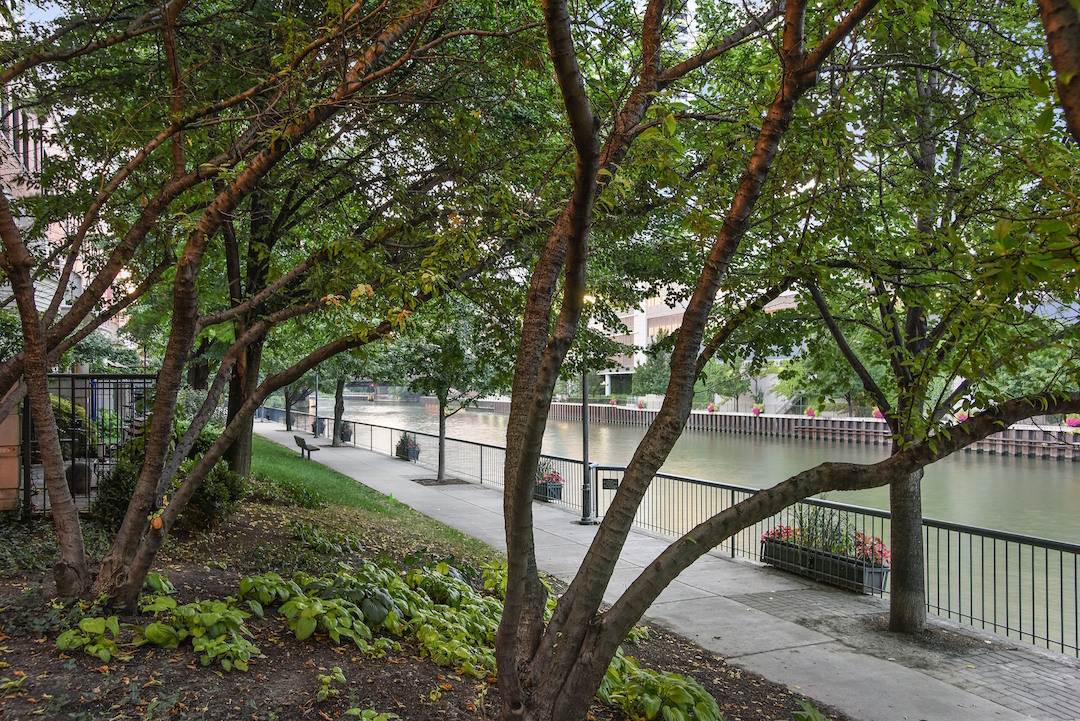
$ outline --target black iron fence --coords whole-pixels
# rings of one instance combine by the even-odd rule
[[[928,612],[1069,655],[1080,656],[1080,545],[924,518],[925,576]],[[758,561],[859,592],[888,595],[891,525],[889,512],[809,498],[724,540],[716,549],[728,556]],[[750,497],[757,489],[661,473],[655,476],[637,512],[634,524],[649,531],[677,538],[704,520]],[[502,488],[505,448],[448,437],[446,441],[446,470],[453,476]],[[421,448],[416,463],[434,471],[439,456],[437,435],[345,420],[343,434],[348,444],[394,456],[397,442],[406,433],[416,438]],[[558,495],[538,487],[536,497],[581,511],[583,479],[581,460],[544,455],[541,466],[556,472],[562,481]],[[621,483],[624,467],[591,466],[593,515],[601,519]],[[293,412],[295,430],[311,433],[313,418],[309,413]],[[263,418],[283,422],[284,410],[263,408]],[[331,427],[331,419],[321,419],[321,431]]]
[[[156,377],[152,375],[53,374],[49,376],[49,385],[69,487],[79,506],[85,505],[93,494],[99,479],[115,465],[120,447],[141,432],[149,413]],[[40,450],[27,399],[23,400],[23,420],[20,446],[21,470],[19,494],[23,508],[28,512],[46,512],[49,508],[48,496],[44,489]]]

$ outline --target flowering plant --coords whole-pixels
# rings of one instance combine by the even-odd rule
[[[781,525],[768,530],[761,535],[762,540],[772,539],[775,540],[789,541],[793,542],[797,541],[798,529],[783,525]]]
[[[609,405],[616,405],[616,400],[613,398],[609,400]]]
[[[961,411],[955,414],[956,422],[962,423],[966,421],[969,417],[967,413]]]
[[[889,566],[892,554],[880,538],[855,531],[849,521],[834,510],[821,507],[800,508],[796,510],[794,519],[798,526],[779,525],[766,531],[761,537],[762,541],[770,540],[788,543],[805,548],[819,550],[850,557],[873,566]]]
[[[712,413],[716,411],[716,409],[715,405],[711,404],[706,409],[708,413]]]
[[[814,408],[811,407],[806,409],[805,413],[808,417],[812,418],[816,416],[816,412]]]
[[[412,455],[418,455],[420,449],[420,445],[414,436],[407,434],[402,434],[396,446],[395,455],[401,458],[408,458]]]
[[[882,566],[889,565],[891,558],[891,554],[880,538],[866,535],[858,531],[855,535],[854,555],[856,559],[865,561],[877,566]]]
[[[754,416],[758,416],[763,412],[764,408],[762,404],[756,403],[752,405],[751,411]]]
[[[645,407],[645,403],[642,401],[638,401],[637,406],[638,409],[644,409]]]
[[[884,415],[882,411],[876,407],[872,411],[872,416],[877,419],[883,419]]]
[[[1069,428],[1076,428],[1080,427],[1080,416],[1075,415],[1066,416],[1065,423]]]
[[[545,460],[538,464],[535,481],[537,485],[556,486],[562,486],[565,482],[564,478],[556,471],[553,461]]]

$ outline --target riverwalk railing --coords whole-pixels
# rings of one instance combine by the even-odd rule
[[[949,619],[1069,655],[1080,656],[1080,545],[929,519],[923,519],[927,611]],[[715,550],[731,557],[761,562],[765,536],[783,537],[782,527],[824,529],[826,546],[830,528],[838,551],[859,533],[866,543],[878,538],[887,547],[892,544],[889,512],[819,499],[807,499],[726,539]],[[701,522],[751,496],[758,489],[661,473],[655,476],[635,516],[635,526],[668,537],[679,537]],[[503,488],[504,447],[447,437],[446,442],[446,473],[454,477]],[[398,439],[407,432],[422,445],[417,464],[434,472],[438,465],[438,437],[434,434],[344,420],[343,434],[348,444],[393,457]],[[549,501],[579,512],[583,497],[583,471],[580,459],[543,455],[564,480],[559,497]],[[594,517],[602,518],[621,482],[624,467],[592,465],[590,479]],[[817,558],[815,577],[837,581],[853,589],[849,573],[828,552]],[[294,429],[312,432],[312,415],[294,411]],[[769,562],[782,567],[797,561],[771,548]],[[284,410],[265,408],[261,412],[266,420],[284,421]],[[866,589],[884,596],[891,592],[887,573],[878,589],[869,584]],[[321,418],[326,432],[333,421]]]

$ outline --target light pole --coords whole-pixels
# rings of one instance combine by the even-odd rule
[[[582,467],[583,471],[582,494],[582,518],[575,523],[582,525],[595,525],[596,521],[592,512],[593,503],[592,499],[593,483],[592,469],[589,461],[588,442],[588,422],[589,422],[587,369],[582,369],[582,401],[581,406],[582,428]]]
[[[319,419],[318,412],[319,386],[319,381],[318,370],[316,366],[315,373],[315,395],[314,412],[313,435],[314,437],[318,437],[319,433],[318,420]]]
[[[597,521],[593,515],[593,475],[589,457],[588,437],[589,423],[588,384],[587,378],[588,370],[585,360],[586,356],[583,347],[582,352],[583,367],[582,372],[582,396],[581,409],[582,431],[582,518],[575,522],[581,525],[595,525]],[[595,303],[596,298],[590,295],[584,295],[583,304],[588,305]]]

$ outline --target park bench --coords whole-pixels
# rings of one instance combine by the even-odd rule
[[[320,450],[320,448],[314,445],[309,444],[305,439],[300,436],[294,435],[294,440],[297,446],[300,448],[301,456],[304,457],[306,451],[307,453],[306,458],[311,459],[310,452]]]

